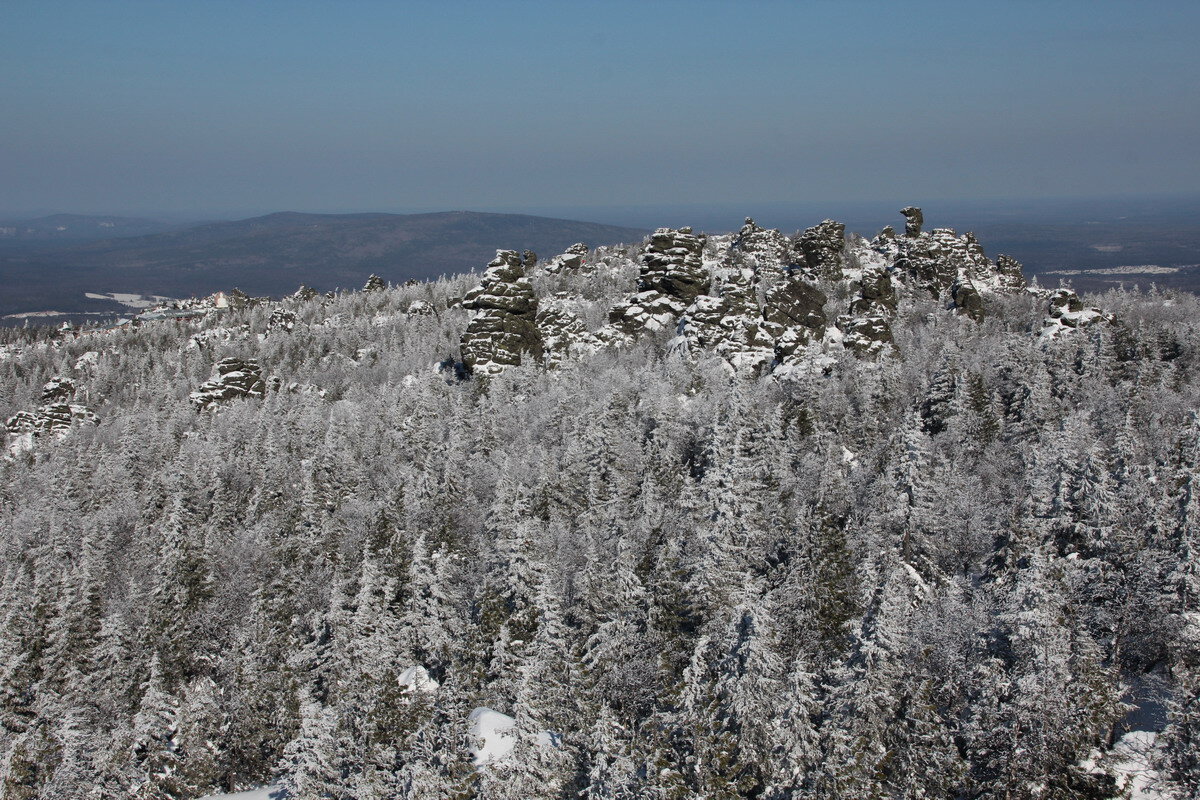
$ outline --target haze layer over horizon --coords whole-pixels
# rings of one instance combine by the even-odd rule
[[[725,3],[325,3],[25,2],[10,2],[1,34],[0,216],[38,210],[92,213],[213,214],[249,209],[314,211],[554,208],[723,202],[853,201],[883,197],[944,198],[1086,196],[1193,192],[1200,176],[1200,105],[1193,101],[1200,68],[1193,42],[1200,6],[1186,2],[1134,3]]]

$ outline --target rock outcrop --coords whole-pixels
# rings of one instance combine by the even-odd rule
[[[827,280],[841,280],[846,264],[844,255],[845,245],[845,225],[832,220],[827,220],[805,230],[798,238],[797,245],[803,253],[805,266],[812,277]]]
[[[918,237],[921,233],[924,222],[922,210],[917,207],[909,206],[901,209],[900,213],[906,218],[905,233],[906,238],[913,238]]]
[[[20,411],[4,421],[4,432],[15,435],[29,435],[33,437],[54,436],[61,438],[67,434],[73,426],[84,423],[99,424],[99,419],[93,411],[85,405],[70,402],[76,395],[76,385],[71,379],[61,376],[55,376],[42,387],[41,404],[35,411]]]
[[[818,288],[797,274],[778,283],[766,293],[763,315],[766,328],[774,340],[775,359],[785,363],[798,349],[822,337],[829,323],[824,310],[828,297]]]
[[[581,243],[576,243],[567,248],[565,252],[553,258],[542,267],[543,271],[550,274],[568,273],[578,271],[584,266],[589,250],[588,245]]]
[[[267,388],[258,362],[250,359],[226,358],[216,362],[212,378],[199,386],[197,390],[190,395],[190,401],[202,411],[213,408],[224,402],[240,398],[262,398]]]
[[[697,297],[684,313],[681,329],[691,351],[710,350],[721,356],[736,369],[758,370],[771,363],[774,358],[774,339],[763,317],[762,310],[757,302],[756,277],[753,270],[746,268],[728,269],[719,283],[717,295],[702,295]]]
[[[1086,307],[1079,296],[1073,291],[1068,289],[1057,289],[1048,294],[1048,315],[1045,320],[1041,335],[1045,339],[1052,339],[1070,331],[1091,326],[1097,323],[1111,321],[1112,317],[1099,309]]]
[[[387,289],[387,283],[380,277],[374,274],[371,274],[366,281],[362,289],[363,292],[380,292]]]
[[[609,323],[613,330],[603,332],[601,337],[612,342],[624,337],[635,337],[640,333],[674,328],[685,310],[698,296],[708,291],[711,280],[702,258],[706,237],[694,235],[690,226],[678,229],[662,228],[655,230],[641,256],[641,267],[637,283],[637,293],[614,305],[609,314]]]
[[[461,306],[474,312],[461,341],[462,360],[467,372],[487,374],[497,373],[508,367],[521,364],[524,356],[528,355],[536,362],[542,359],[543,344],[536,321],[538,302],[532,286],[525,274],[526,267],[521,255],[513,250],[500,250],[489,264],[479,285],[462,299]]]

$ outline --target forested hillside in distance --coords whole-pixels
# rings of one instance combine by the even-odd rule
[[[503,250],[481,275],[322,296],[312,292],[197,317],[91,333],[0,329],[0,417],[9,419],[0,479],[0,798],[189,798],[281,780],[293,798],[707,798],[1008,798],[1120,798],[1128,780],[1116,755],[1130,727],[1146,732],[1159,797],[1200,798],[1200,297],[1115,291],[1091,296],[1026,288],[1016,261],[988,258],[973,237],[923,229],[919,209],[906,209],[907,228],[865,241],[827,220],[792,238],[753,224],[728,237],[662,228],[640,245],[573,249],[547,260]],[[508,738],[471,735],[505,715],[513,720]]]

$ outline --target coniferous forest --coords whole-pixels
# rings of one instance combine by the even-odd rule
[[[790,237],[751,222],[729,237],[666,229],[627,247],[578,246],[549,258],[503,250],[484,273],[261,302],[234,294],[226,309],[198,301],[158,318],[101,330],[0,329],[0,415],[8,420],[0,477],[0,798],[191,798],[279,781],[296,800],[414,798],[1109,799],[1129,789],[1113,758],[1130,729],[1157,733],[1147,757],[1162,797],[1200,798],[1200,300],[1191,295],[1117,289],[1095,296],[1026,286],[1015,260],[988,257],[973,236],[923,230],[919,209],[906,209],[907,227],[865,240],[828,221]]]

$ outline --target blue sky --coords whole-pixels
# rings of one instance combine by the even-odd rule
[[[714,202],[846,201],[896,197],[976,198],[1121,195],[1196,191],[1200,174],[1200,3],[1194,2],[654,2],[503,2],[226,2],[5,0],[0,40],[0,214],[47,211],[223,214],[287,209],[316,211],[550,208]]]

